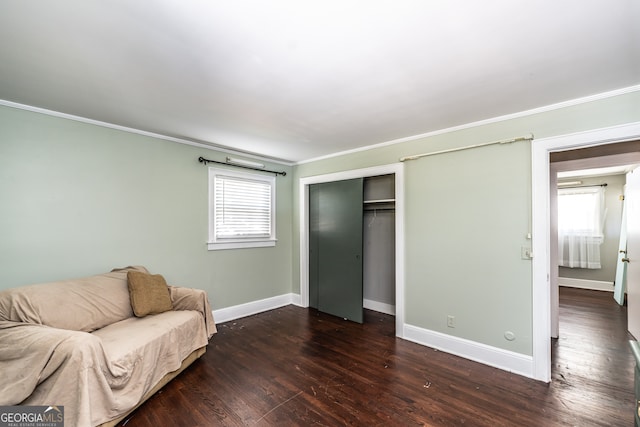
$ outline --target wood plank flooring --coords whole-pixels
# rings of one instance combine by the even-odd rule
[[[364,326],[307,309],[290,306],[219,325],[219,332],[210,342],[207,353],[119,425],[130,427],[165,426],[312,426],[411,426],[632,426],[635,403],[633,392],[633,362],[626,331],[626,308],[617,306],[609,293],[562,288],[561,293],[561,337],[553,342],[553,382],[545,384],[402,340],[394,337],[394,317],[366,310]]]

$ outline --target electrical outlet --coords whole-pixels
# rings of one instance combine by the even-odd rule
[[[447,326],[451,328],[455,328],[455,316],[449,315],[447,317]]]

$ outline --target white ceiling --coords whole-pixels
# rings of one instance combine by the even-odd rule
[[[487,0],[483,1],[269,0],[167,0],[145,1],[117,0],[1,0],[0,5],[0,99],[183,139],[203,142],[294,162],[509,114],[640,84],[640,0]]]

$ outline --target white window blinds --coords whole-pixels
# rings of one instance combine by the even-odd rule
[[[215,168],[210,168],[210,214],[209,249],[225,249],[230,248],[272,246],[275,244],[275,181],[274,177]]]
[[[227,176],[217,175],[215,179],[215,213],[216,239],[233,238],[262,237],[269,237],[271,233],[271,186],[268,182],[242,179]]]

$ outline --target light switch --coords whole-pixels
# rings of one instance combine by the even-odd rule
[[[522,246],[521,249],[521,255],[522,259],[532,259],[533,255],[532,256],[531,248],[526,246]]]

